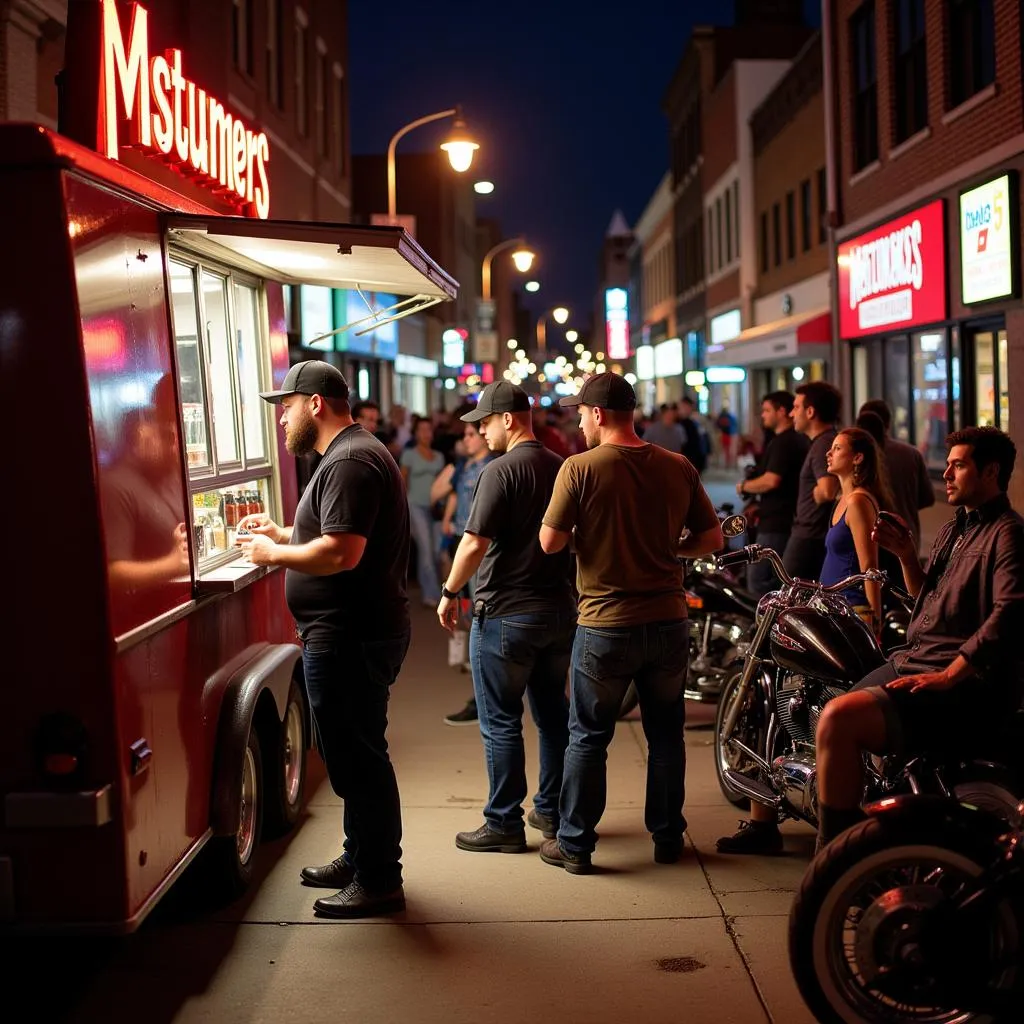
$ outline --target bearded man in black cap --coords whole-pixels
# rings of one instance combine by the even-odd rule
[[[460,418],[477,425],[491,451],[505,454],[485,466],[477,483],[468,519],[437,609],[441,625],[452,631],[458,617],[458,593],[476,573],[473,621],[470,636],[470,662],[490,788],[482,827],[455,835],[456,847],[471,852],[519,853],[527,849],[522,804],[528,793],[522,732],[523,698],[527,696],[540,739],[540,783],[526,822],[549,838],[556,834],[564,754],[569,735],[565,683],[575,628],[575,607],[571,586],[568,552],[552,560],[541,549],[537,532],[563,460],[534,437],[529,396],[519,387],[502,380],[485,387],[475,409]]]
[[[300,875],[307,884],[341,890],[335,895],[314,901],[317,914],[349,918],[393,913],[404,908],[400,845],[402,829],[399,793],[386,739],[388,696],[409,648],[410,629],[405,580],[409,556],[410,532],[405,488],[396,463],[382,443],[352,419],[345,376],[328,363],[311,359],[291,367],[280,389],[260,396],[283,407],[280,419],[289,452],[298,456],[316,450],[322,457],[297,506],[294,527],[280,527],[264,514],[244,518],[238,526],[251,534],[238,542],[253,564],[285,566],[286,597],[303,643],[304,676],[320,746],[332,788],[344,801],[344,852],[328,865],[303,868]]]
[[[675,863],[681,856],[684,830],[684,693],[688,654],[687,609],[679,560],[718,550],[724,544],[720,524],[696,469],[686,457],[640,440],[634,429],[635,392],[622,376],[609,372],[588,378],[577,395],[561,399],[560,405],[579,408],[581,429],[590,450],[568,458],[560,470],[540,534],[541,546],[549,553],[561,552],[572,540],[576,554],[579,615],[570,671],[570,740],[566,754],[557,837],[541,844],[541,859],[574,874],[588,873],[606,798],[606,755],[626,689],[635,680],[648,747],[645,823],[653,838],[656,863]]]

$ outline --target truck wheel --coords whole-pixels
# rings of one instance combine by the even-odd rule
[[[232,898],[242,894],[251,882],[256,854],[259,845],[264,808],[263,776],[261,750],[256,730],[251,724],[248,739],[243,752],[241,783],[237,796],[236,830],[232,835],[217,837],[210,842],[210,853],[219,886]]]
[[[301,688],[294,679],[290,687],[283,721],[277,731],[275,749],[265,765],[266,818],[265,827],[268,835],[279,836],[291,830],[298,820],[303,806],[306,781],[307,727],[306,701]]]

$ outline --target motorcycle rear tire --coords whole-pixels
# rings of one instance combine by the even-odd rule
[[[992,848],[983,838],[970,836],[937,822],[929,825],[871,817],[843,833],[811,862],[792,906],[789,921],[789,960],[797,986],[808,1007],[822,1024],[897,1024],[924,1019],[920,1016],[898,1016],[890,1003],[879,1002],[859,981],[858,969],[847,963],[842,954],[844,946],[844,926],[848,921],[850,897],[874,883],[875,876],[891,864],[895,868],[900,864],[901,850],[910,863],[923,862],[944,868],[943,877],[956,870],[969,877],[980,874],[992,855]],[[999,915],[993,915],[992,927],[1001,927],[1003,940],[1012,943],[1010,961],[1024,949],[1024,910],[1007,901],[998,905]],[[1007,986],[999,992],[1012,1005],[1024,994],[1024,976],[1010,968]],[[987,1024],[1006,1024],[1019,1017],[1019,1008],[1012,1016],[983,1014],[961,1018]],[[922,1009],[935,1006],[940,994],[922,990]],[[863,941],[867,948],[877,948],[869,939]]]

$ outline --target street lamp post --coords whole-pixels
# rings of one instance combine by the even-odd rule
[[[543,356],[546,351],[546,318],[549,314],[558,324],[563,325],[567,322],[570,314],[566,307],[558,306],[542,313],[538,316],[536,333],[537,339],[537,350],[539,355]]]
[[[388,217],[390,222],[394,224],[397,214],[396,187],[396,170],[395,153],[398,141],[407,133],[426,124],[449,117],[455,118],[451,132],[441,147],[447,154],[452,168],[461,173],[468,169],[472,162],[474,151],[480,147],[469,134],[461,114],[461,108],[457,107],[438,112],[412,121],[397,131],[390,140],[387,152]]]
[[[535,254],[525,247],[524,241],[520,236],[500,243],[491,248],[484,256],[482,266],[482,297],[484,301],[492,300],[491,277],[491,267],[494,257],[500,252],[513,246],[519,247],[512,254],[512,258],[517,270],[522,273],[529,271],[534,260]]]

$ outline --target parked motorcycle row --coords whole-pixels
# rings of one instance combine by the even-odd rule
[[[818,1020],[832,1024],[908,1024],[912,1022],[999,1024],[1024,1019],[1024,796],[1014,752],[1024,749],[1024,722],[1014,722],[984,750],[969,756],[938,751],[908,760],[865,757],[867,819],[828,846],[810,864],[791,911],[789,934],[790,965],[804,1000]],[[731,551],[747,529],[746,519],[719,510],[727,548],[719,557],[686,562],[684,575],[691,630],[686,699],[716,705],[715,769],[722,793],[738,807],[753,801],[775,809],[779,817],[819,824],[814,734],[825,703],[851,689],[905,641],[913,600],[876,569],[829,586],[790,577],[776,552],[753,544]],[[865,581],[884,586],[886,614],[879,641],[840,595]],[[741,582],[740,567],[767,560],[778,578],[779,589],[758,600]],[[636,705],[633,687],[621,713]]]
[[[911,760],[865,758],[867,820],[829,845],[809,866],[790,917],[790,965],[805,1001],[820,1021],[835,1024],[1020,1021],[1024,1012],[1024,939],[1022,791],[1012,753],[1021,749],[1024,728],[1015,722],[974,757],[937,751]],[[753,544],[715,559],[716,573],[760,561],[769,561],[781,585],[756,605],[752,630],[742,638],[743,658],[729,670],[717,693],[715,768],[723,795],[739,807],[753,801],[817,827],[818,811],[814,740],[818,720],[828,700],[844,693],[883,662],[889,650],[903,642],[912,601],[877,570],[855,575],[832,586],[790,578],[776,552]],[[839,594],[864,581],[886,586],[889,606],[881,644]]]

